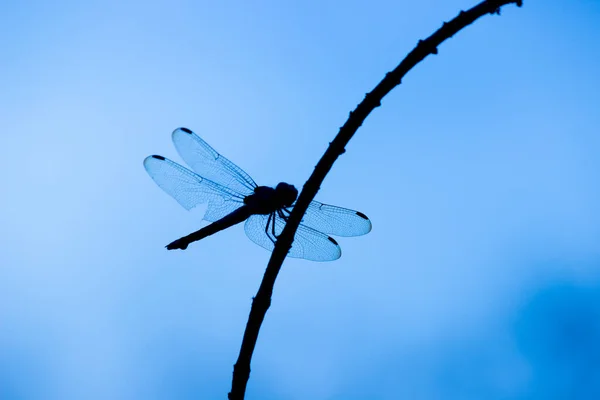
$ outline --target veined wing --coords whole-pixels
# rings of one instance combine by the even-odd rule
[[[179,154],[185,162],[190,168],[203,177],[223,186],[234,190],[241,193],[252,193],[254,189],[257,185],[247,173],[226,158],[221,155],[196,134],[187,128],[178,128],[172,132],[172,140]]]
[[[209,204],[203,219],[213,222],[225,216],[243,205],[243,199],[247,193],[237,191],[204,178],[182,166],[162,156],[155,155],[147,157],[144,161],[144,166],[149,175],[157,184],[162,189],[176,200],[185,208],[189,210],[200,204]]]
[[[360,212],[340,207],[324,204],[317,201],[312,201],[309,206],[302,220],[302,224],[324,233],[344,237],[363,235],[371,231],[372,226],[370,221],[367,216]]]
[[[332,261],[341,257],[341,249],[335,240],[327,235],[302,224],[298,228],[291,248],[288,254],[289,257],[300,258],[315,261]],[[253,215],[246,220],[245,227],[245,231],[247,235],[253,242],[266,249],[272,251],[274,248],[276,237],[280,235],[285,225],[285,221],[274,214],[274,218],[267,215]]]

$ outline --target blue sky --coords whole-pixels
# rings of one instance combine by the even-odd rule
[[[178,160],[169,136],[174,127],[188,126],[263,185],[285,181],[301,186],[354,105],[420,40],[474,2],[460,0],[360,1],[80,2],[4,1],[0,7],[0,147],[4,150],[0,215],[0,399],[225,399],[252,298],[270,255],[247,239],[241,226],[222,232],[181,252],[167,252],[163,245],[200,227],[201,210],[188,213],[154,185],[141,166],[145,156],[156,153]],[[365,237],[341,239],[343,258],[329,265],[291,259],[284,264],[253,360],[247,399],[597,399],[600,395],[600,183],[597,172],[600,167],[600,52],[600,2],[593,0],[526,0],[523,8],[505,7],[501,17],[488,16],[453,38],[407,76],[365,123],[322,185],[318,200],[363,211],[373,222],[373,231]]]

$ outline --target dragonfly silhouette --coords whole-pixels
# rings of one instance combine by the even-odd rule
[[[255,243],[268,250],[273,250],[276,239],[282,231],[298,196],[298,191],[294,186],[281,182],[276,187],[258,186],[246,172],[218,153],[202,139],[187,128],[178,128],[172,134],[173,143],[183,160],[191,167],[192,171],[162,156],[154,155],[147,157],[144,161],[145,169],[158,186],[189,210],[201,204],[208,205],[203,219],[212,223],[167,245],[166,249],[186,249],[189,244],[244,221],[246,235]],[[371,222],[363,213],[356,211],[312,201],[298,228],[288,256],[316,261],[331,261],[341,257],[341,250],[337,242],[328,235],[347,236],[357,236],[367,234],[371,229]]]

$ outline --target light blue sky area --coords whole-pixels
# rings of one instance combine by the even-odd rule
[[[188,126],[263,185],[285,181],[301,186],[349,113],[363,97],[417,42],[474,2],[464,0],[380,1],[42,2],[8,0],[0,6],[0,147],[3,151],[0,208],[0,398],[32,400],[122,400],[224,399],[251,304],[270,254],[251,242],[239,226],[192,245],[186,252],[167,252],[164,245],[201,227],[201,210],[188,213],[156,186],[143,170],[142,159],[152,153],[179,160],[169,135],[178,126]],[[373,231],[365,237],[341,239],[343,258],[327,265],[292,259],[285,261],[256,349],[247,398],[252,400],[461,399],[600,399],[600,79],[600,2],[593,0],[526,0],[523,9],[507,6],[500,17],[487,16],[440,47],[439,54],[419,65],[367,120],[323,184],[317,200],[363,211],[373,221]]]

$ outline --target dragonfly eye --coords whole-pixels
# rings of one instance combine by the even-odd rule
[[[298,192],[296,188],[292,185],[282,182],[277,185],[276,190],[284,206],[288,207],[292,205],[298,196]]]

